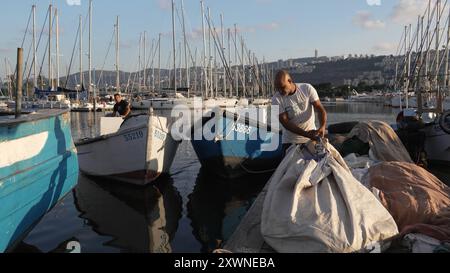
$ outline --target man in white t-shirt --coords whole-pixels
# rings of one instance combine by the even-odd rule
[[[280,113],[279,120],[283,127],[283,143],[285,150],[292,144],[304,144],[311,140],[316,140],[325,136],[327,120],[327,112],[321,103],[317,92],[313,86],[309,84],[295,84],[288,72],[282,70],[278,72],[275,78],[275,87],[278,91],[272,99],[272,105],[279,106]],[[319,115],[320,127],[317,129],[315,121],[315,110]]]

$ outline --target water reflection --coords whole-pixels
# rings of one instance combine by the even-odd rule
[[[201,252],[211,252],[215,249],[220,248],[231,236],[269,179],[271,175],[255,175],[239,179],[231,180],[222,180],[211,175],[202,168],[196,180],[196,183],[193,192],[189,196],[189,200],[187,206],[188,212],[188,216],[191,220],[191,224],[193,229],[193,234],[202,246]]]
[[[80,217],[87,220],[89,225],[100,235],[113,237],[106,245],[118,248],[121,252],[144,253],[172,253],[171,243],[178,228],[178,222],[181,218],[182,206],[182,200],[178,191],[174,188],[172,178],[163,176],[155,185],[151,185],[145,188],[102,180],[81,179],[75,193],[75,204],[81,213]]]
[[[71,116],[72,134],[74,140],[77,141],[84,138],[94,137],[99,135],[100,131],[99,126],[101,117],[103,117],[105,113],[91,113],[75,112],[71,112]]]
[[[328,118],[329,124],[344,122],[356,121],[379,120],[391,123],[395,122],[396,117],[399,111],[400,110],[389,107],[385,107],[383,104],[375,103],[325,103],[324,105],[328,113]]]

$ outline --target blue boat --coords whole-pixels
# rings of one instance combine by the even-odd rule
[[[0,252],[4,252],[14,248],[49,210],[53,208],[65,195],[71,191],[78,181],[78,159],[71,133],[70,114],[67,110],[44,110],[33,114],[25,115],[17,119],[10,116],[0,116]]]
[[[281,130],[273,130],[271,127],[235,113],[231,113],[221,109],[218,113],[209,117],[204,117],[201,121],[202,126],[194,126],[192,132],[192,144],[197,155],[204,169],[222,178],[229,179],[235,179],[250,174],[272,173],[278,166],[283,158],[283,152]],[[198,131],[211,131],[216,136],[212,139]],[[200,136],[202,138],[196,139],[195,135]]]

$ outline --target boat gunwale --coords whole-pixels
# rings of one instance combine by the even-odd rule
[[[273,129],[271,125],[269,124],[253,120],[246,116],[241,116],[237,113],[225,110],[220,110],[222,113],[222,118],[233,118],[235,122],[244,121],[242,122],[246,125],[257,127],[255,128],[260,129],[264,126],[268,126],[266,128],[267,133],[282,134],[282,132],[281,128],[279,129]],[[208,117],[203,117],[200,121],[199,119],[198,123],[202,123],[202,127],[209,121],[215,118],[215,115]],[[194,129],[197,127],[193,126],[192,129],[192,134],[194,134]],[[216,113],[213,110],[212,113]]]
[[[9,119],[1,120],[0,118],[0,127],[4,127],[14,125],[18,125],[23,123],[32,122],[38,121],[50,118],[56,117],[69,113],[70,109],[46,109],[23,115],[17,119]]]

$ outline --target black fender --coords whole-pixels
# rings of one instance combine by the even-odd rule
[[[441,128],[445,133],[450,134],[450,111],[446,111],[441,115],[439,120],[439,124]]]

